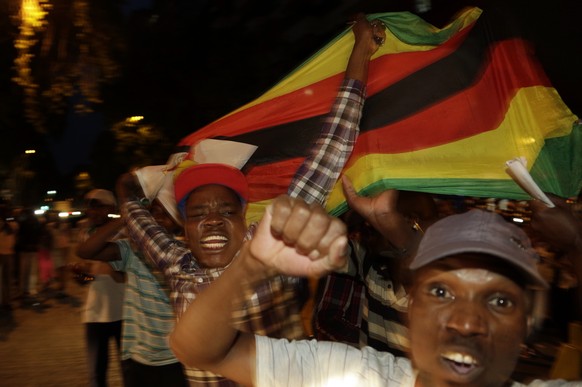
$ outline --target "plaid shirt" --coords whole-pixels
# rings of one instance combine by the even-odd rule
[[[321,133],[303,164],[298,169],[288,190],[289,196],[303,198],[307,203],[317,202],[324,205],[344,166],[350,156],[359,133],[359,124],[366,95],[363,83],[357,80],[345,79],[340,88],[334,104],[330,112],[324,120]]]
[[[293,179],[288,191],[290,196],[301,197],[310,202],[317,201],[324,204],[352,150],[358,131],[365,93],[364,85],[358,81],[345,79],[328,117],[324,122],[321,134],[312,151]],[[189,249],[183,242],[173,239],[162,227],[157,224],[149,212],[137,201],[129,201],[121,206],[122,213],[125,218],[128,233],[147,257],[155,263],[168,279],[171,289],[170,297],[178,317],[184,312],[192,300],[221,274],[227,268],[201,268]],[[302,280],[288,277],[277,277],[244,295],[247,303],[232,315],[239,329],[262,335],[292,339],[301,338],[304,334],[301,322],[298,288]],[[231,386],[233,382],[205,371],[187,368],[186,373],[191,385],[202,386]],[[256,228],[255,223],[249,227],[246,239],[250,239]]]
[[[314,336],[317,340],[341,342],[359,348],[359,333],[361,328],[362,314],[362,307],[365,289],[363,283],[353,275],[335,272],[324,277],[319,280],[315,298],[314,310],[312,319]],[[349,243],[351,251],[353,251],[352,241],[350,239]],[[354,259],[354,254],[350,254],[350,259]],[[357,263],[351,262],[352,267]]]
[[[392,281],[379,272],[375,266],[371,264],[373,258],[368,256],[363,247],[356,242],[350,241],[350,258],[347,273],[335,273],[320,280],[313,320],[315,335],[316,339],[329,339],[342,342],[358,347],[370,346],[380,351],[390,352],[396,356],[404,356],[409,346],[407,329],[401,319],[407,312],[408,298],[402,285],[395,289]]]

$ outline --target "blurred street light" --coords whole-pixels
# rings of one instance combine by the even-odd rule
[[[129,117],[126,119],[128,123],[136,123],[144,119],[144,117],[142,116],[131,116],[133,117]]]

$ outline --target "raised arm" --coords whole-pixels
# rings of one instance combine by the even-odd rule
[[[413,253],[418,245],[422,234],[413,228],[414,224],[398,209],[398,204],[399,192],[396,190],[386,190],[373,197],[369,197],[359,196],[355,190],[351,181],[345,174],[342,178],[342,185],[348,205],[357,212],[385,238],[395,247],[409,254]]]
[[[385,28],[383,24],[377,21],[369,22],[362,13],[356,17],[352,30],[356,39],[350,55],[343,82],[338,91],[334,104],[323,122],[321,131],[316,141],[311,148],[308,155],[297,171],[289,187],[288,192],[289,196],[302,198],[309,203],[316,202],[324,206],[344,166],[351,154],[359,132],[359,125],[365,98],[369,64],[371,57],[378,49],[385,39]]]
[[[231,315],[237,295],[241,294],[245,287],[279,274],[318,277],[344,265],[347,241],[345,225],[338,219],[327,215],[322,207],[315,205],[308,205],[301,200],[283,196],[274,200],[272,205],[266,212],[258,227],[255,237],[244,245],[239,256],[219,278],[195,299],[176,325],[170,337],[170,345],[179,360],[186,365],[210,371],[246,385],[251,385],[254,378],[256,349],[253,335],[236,331],[232,326]],[[225,298],[234,302],[225,302]]]
[[[119,248],[115,243],[109,241],[120,231],[124,224],[123,220],[120,217],[119,219],[115,219],[98,228],[96,232],[92,234],[89,238],[77,246],[76,253],[80,258],[85,259],[103,261],[113,261],[121,259]]]
[[[122,217],[124,219],[128,234],[138,247],[152,263],[169,276],[166,272],[174,265],[179,265],[183,261],[189,261],[189,250],[181,244],[176,241],[173,235],[169,234],[167,230],[158,224],[148,209],[144,207],[142,200],[145,196],[135,175],[131,173],[127,173],[120,176],[117,182],[117,196],[119,200]]]
[[[372,20],[371,22],[366,19],[365,15],[360,13],[355,18],[352,25],[352,30],[355,39],[354,46],[350,55],[345,73],[345,78],[359,81],[366,85],[368,78],[369,63],[372,55],[376,53],[380,46],[384,44],[386,36],[384,24],[378,20]]]

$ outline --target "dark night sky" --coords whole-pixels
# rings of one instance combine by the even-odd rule
[[[389,3],[384,0],[344,1],[278,1],[267,6],[256,1],[230,1],[205,2],[175,1],[174,10],[164,0],[158,23],[168,36],[175,36],[176,44],[164,43],[162,48],[152,49],[148,54],[164,58],[164,64],[156,64],[139,74],[130,85],[138,101],[126,115],[142,114],[157,122],[162,122],[176,140],[182,137],[259,96],[344,29],[347,18],[356,12],[416,11],[415,0],[401,0]],[[582,5],[578,0],[557,0],[551,3],[515,0],[432,0],[432,10],[420,15],[440,28],[459,10],[468,4],[477,5],[484,9],[499,8],[510,14],[522,27],[526,36],[534,42],[536,52],[548,75],[566,103],[575,113],[582,114],[582,99],[578,97],[578,90],[582,89],[582,77],[578,74],[582,64],[582,29],[577,21]],[[157,97],[158,92],[163,95],[172,95],[166,104]],[[174,73],[170,78],[161,74]]]

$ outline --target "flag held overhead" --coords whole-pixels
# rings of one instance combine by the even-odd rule
[[[351,157],[343,170],[360,193],[372,193],[389,188],[435,193],[516,199],[530,198],[505,171],[505,161],[520,157],[526,157],[530,174],[543,191],[565,197],[577,195],[582,187],[582,126],[554,89],[534,55],[530,45],[510,21],[500,20],[498,14],[488,14],[477,8],[467,8],[443,28],[436,28],[412,13],[402,12],[367,15],[383,22],[386,27],[386,41],[374,56],[370,66],[366,101],[360,127],[360,134]],[[281,81],[255,100],[182,139],[180,145],[190,146],[203,139],[220,138],[259,146],[248,162],[247,179],[250,187],[249,220],[258,219],[271,199],[285,192],[295,172],[320,132],[321,121],[328,112],[343,77],[354,36],[346,29]],[[338,215],[347,208],[339,182],[327,202],[327,210]]]

